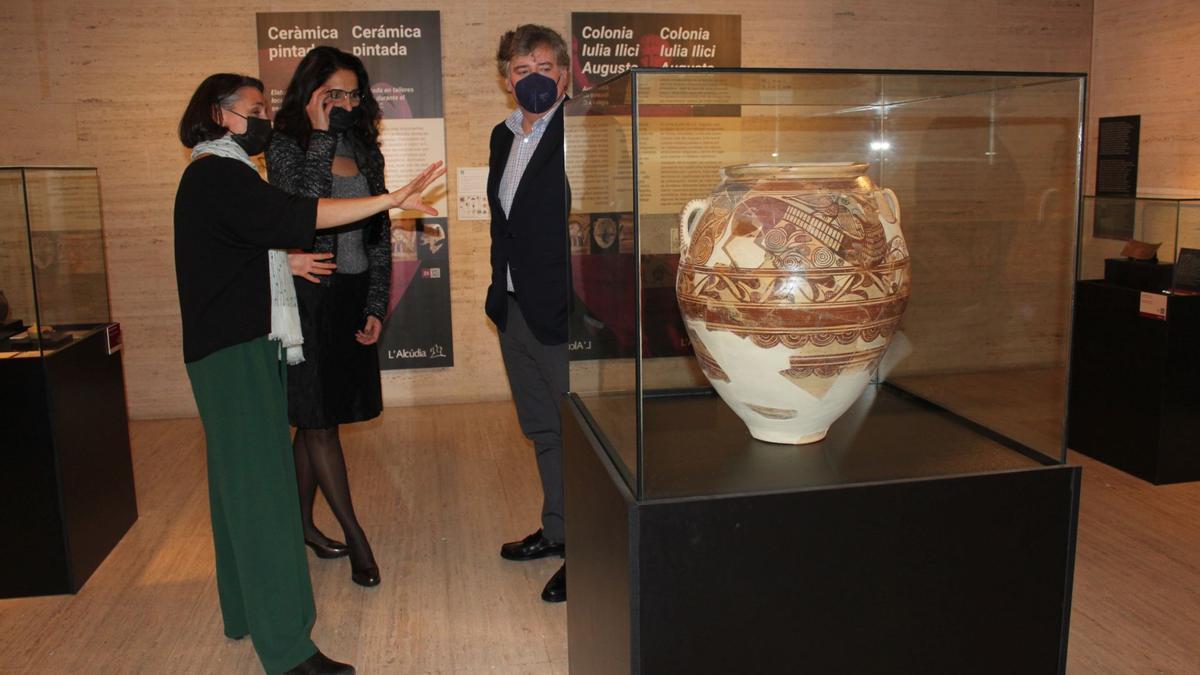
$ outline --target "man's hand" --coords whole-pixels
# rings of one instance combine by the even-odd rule
[[[381,322],[376,316],[368,316],[363,329],[356,332],[355,338],[360,344],[367,345],[375,344],[379,339],[381,331]]]
[[[334,254],[330,252],[320,253],[289,252],[288,257],[289,266],[292,274],[313,283],[319,283],[318,276],[328,276],[337,268],[336,263],[330,262],[322,262],[333,258]]]

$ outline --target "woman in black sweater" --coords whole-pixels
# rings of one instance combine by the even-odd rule
[[[290,423],[297,428],[293,443],[305,543],[322,559],[350,555],[353,582],[367,587],[380,584],[380,572],[365,532],[354,511],[338,425],[373,419],[383,410],[377,343],[387,311],[391,282],[391,229],[389,216],[383,212],[333,233],[318,235],[311,246],[288,255],[295,281],[306,359],[288,369],[288,406]],[[384,161],[378,142],[380,108],[372,94],[367,73],[360,58],[326,45],[311,49],[299,63],[275,117],[275,133],[265,153],[269,182],[292,195],[312,197],[357,197],[384,193]],[[346,544],[329,538],[313,524],[313,506],[318,485],[343,532]]]
[[[192,161],[181,178],[174,209],[176,274],[182,315],[184,360],[205,432],[209,490],[219,598],[226,636],[236,639],[249,635],[267,673],[354,673],[353,667],[332,661],[318,651],[310,638],[315,613],[300,524],[286,409],[286,364],[303,358],[292,283],[282,249],[309,247],[317,230],[355,222],[394,207],[433,211],[421,201],[421,192],[445,170],[435,163],[397,192],[356,199],[317,199],[290,195],[262,181],[248,157],[262,152],[270,136],[260,80],[240,75],[220,74],[208,77],[195,92],[181,120],[179,132],[183,145],[193,149]]]

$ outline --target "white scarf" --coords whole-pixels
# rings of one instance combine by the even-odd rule
[[[285,251],[271,249],[269,253],[269,262],[271,293],[271,324],[270,339],[279,341],[286,354],[286,361],[290,366],[304,361],[302,347],[303,339],[294,284]],[[241,161],[258,173],[258,168],[250,159],[245,150],[227,135],[223,138],[198,143],[192,151],[192,160],[204,153]]]

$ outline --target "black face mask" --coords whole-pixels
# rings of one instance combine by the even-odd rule
[[[267,146],[273,132],[272,124],[269,120],[256,117],[247,117],[231,110],[225,111],[243,118],[247,123],[247,128],[244,134],[231,134],[231,138],[246,151],[247,155],[252,156],[262,153]]]
[[[362,111],[358,106],[347,110],[341,107],[333,107],[329,114],[329,133],[336,135],[340,135],[356,125],[362,116]]]

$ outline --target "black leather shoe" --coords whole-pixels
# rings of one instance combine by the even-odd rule
[[[567,598],[566,589],[566,569],[564,564],[554,574],[547,583],[542,592],[541,597],[545,602],[554,603],[564,602]]]
[[[381,582],[381,578],[378,566],[374,566],[366,568],[359,569],[352,567],[352,581],[357,584],[366,587],[378,586]]]
[[[543,536],[543,530],[539,529],[520,541],[503,544],[500,551],[501,557],[508,560],[523,561],[553,556],[563,557],[565,553],[565,544],[553,542]]]
[[[315,553],[318,558],[326,559],[330,559],[347,556],[349,553],[349,548],[345,543],[329,540],[329,544],[323,544],[305,539],[305,544]]]
[[[356,671],[353,666],[331,660],[319,651],[318,651],[307,659],[285,673],[285,675],[354,675]]]

